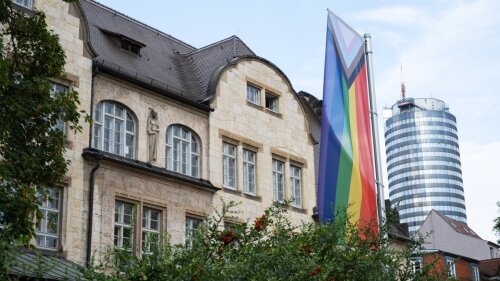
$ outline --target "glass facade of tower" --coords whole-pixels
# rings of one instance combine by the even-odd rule
[[[456,119],[448,110],[444,102],[436,99],[416,99],[408,98],[400,101],[392,107],[392,115],[385,123],[385,139],[390,200],[393,207],[398,210],[401,223],[408,223],[411,235],[416,232],[429,213],[433,209],[452,218],[466,223],[466,212],[457,132]]]

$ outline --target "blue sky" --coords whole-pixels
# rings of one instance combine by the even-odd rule
[[[383,106],[390,106],[400,97],[400,80],[405,79],[408,97],[436,97],[447,102],[451,112],[457,116],[468,219],[469,224],[483,239],[497,241],[491,230],[494,218],[500,215],[495,204],[500,198],[500,184],[496,176],[500,171],[500,79],[500,56],[498,50],[500,43],[500,1],[492,0],[463,1],[459,0],[369,1],[287,1],[283,0],[267,1],[259,0],[240,2],[227,0],[209,1],[99,0],[104,4],[196,47],[201,47],[236,34],[257,54],[270,60],[283,70],[291,80],[296,91],[303,90],[322,98],[322,91],[327,8],[336,13],[361,34],[371,33],[373,40],[375,80],[378,109],[381,114]],[[399,69],[403,64],[403,76]]]

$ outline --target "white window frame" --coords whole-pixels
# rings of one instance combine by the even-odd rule
[[[107,152],[133,159],[136,157],[136,134],[137,124],[134,113],[115,102],[109,101],[102,101],[95,106],[94,114],[93,147]],[[105,131],[109,129],[109,139],[104,139]],[[106,119],[110,120],[110,127],[106,128]],[[107,106],[112,107],[112,112],[106,112]],[[121,115],[116,113],[117,109],[121,111]],[[120,140],[117,143],[116,136],[118,135]],[[121,122],[121,130],[117,130]],[[104,148],[106,143],[108,144],[108,149]],[[118,152],[115,150],[118,146]]]
[[[279,96],[270,92],[267,92],[266,90],[265,97],[265,108],[275,113],[279,113]],[[268,104],[268,98],[272,99],[271,105],[269,107]]]
[[[416,274],[417,272],[420,273],[421,273],[423,268],[422,261],[420,258],[411,258],[410,261],[410,263],[412,267],[412,272]]]
[[[181,125],[172,125],[168,127],[166,135],[166,152],[165,158],[167,171],[169,170],[193,177],[200,178],[200,157],[201,143],[191,130]],[[185,163],[182,159],[182,153],[186,154],[186,158]],[[182,150],[184,143],[186,146],[186,151]],[[180,133],[176,136],[176,131]],[[184,165],[185,171],[182,170]],[[185,132],[185,137],[182,136]]]
[[[136,204],[120,200],[116,200],[115,203],[114,229],[114,243],[115,247],[119,249],[123,249],[129,251],[133,251],[134,246],[135,242],[134,227],[134,223],[136,219],[135,217],[136,215],[134,211],[136,208]],[[128,237],[130,242],[130,248],[124,247],[124,230],[129,228],[130,232],[130,237]],[[131,214],[125,214],[125,205],[129,205],[131,208]],[[130,215],[130,223],[125,223],[125,215]],[[115,235],[117,228],[118,230],[118,235]],[[118,220],[116,219],[118,214]]]
[[[160,242],[161,236],[161,232],[162,212],[161,210],[153,208],[147,206],[143,206],[142,215],[141,240],[141,249],[143,254],[149,255],[153,253],[151,247],[154,243],[158,245],[161,241]],[[156,228],[152,227],[152,222],[154,221],[152,217],[152,212],[157,212],[158,216],[156,220]]]
[[[237,189],[237,158],[238,146],[227,142],[223,142],[223,187],[235,190]],[[233,150],[233,154],[230,153],[230,148],[234,149]],[[231,167],[233,172],[231,174]],[[232,184],[230,183],[232,178]],[[232,161],[232,168],[231,166]]]
[[[293,200],[291,204],[293,206],[298,208],[302,208],[302,194],[301,190],[302,182],[302,168],[298,166],[291,164],[290,167],[290,184],[292,199]],[[299,172],[296,175],[295,171]]]
[[[49,81],[50,89],[50,93],[51,95],[55,95],[61,93],[67,93],[69,92],[69,88],[68,86],[53,82]],[[67,130],[65,121],[64,123],[61,118],[57,118],[55,126],[54,124],[54,128],[60,130],[65,135],[67,134],[66,130]]]
[[[472,278],[473,276],[472,280],[475,281],[480,281],[480,274],[479,267],[475,266],[473,266],[472,269]]]
[[[13,3],[26,8],[29,9],[33,9],[33,0],[14,0],[12,1]]]
[[[194,232],[203,224],[203,220],[195,217],[190,216],[186,216],[185,231],[185,244],[189,249],[192,248],[193,244],[192,237]]]
[[[257,155],[254,151],[244,148],[243,151],[243,190],[244,192],[252,195],[256,195],[257,185],[257,179],[256,175],[257,167],[256,163],[257,161]],[[253,162],[249,156],[253,154]]]
[[[285,172],[284,170],[285,166],[285,162],[276,159],[272,159],[272,165],[273,187],[273,200],[279,202],[283,202],[285,198]]]
[[[248,101],[253,104],[260,106],[261,104],[261,88],[249,83],[247,83],[247,101]]]
[[[448,273],[448,276],[452,277],[456,277],[456,266],[455,261],[451,259],[447,259],[446,261]]]
[[[58,187],[52,187],[47,190],[48,191],[47,198],[43,198],[39,209],[42,214],[41,220],[36,223],[35,234],[35,243],[37,248],[42,249],[48,250],[55,251],[59,250],[60,241],[60,237],[62,205],[62,189]],[[47,218],[51,214],[57,216],[56,219],[57,222],[56,227],[56,233],[51,233],[48,231],[49,227],[49,222]],[[57,245],[53,246],[47,246],[47,238],[55,239]],[[51,196],[53,191],[57,191],[57,198]],[[53,207],[51,203],[52,199],[56,202],[57,206]]]

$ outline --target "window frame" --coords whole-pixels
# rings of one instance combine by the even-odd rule
[[[451,258],[447,258],[446,261],[446,267],[448,272],[447,272],[449,277],[456,277],[456,265],[455,260]]]
[[[290,164],[290,189],[293,201],[292,201],[291,205],[296,208],[302,208],[303,204],[302,195],[302,167],[299,166],[294,164]],[[295,169],[298,171],[298,176],[292,171]],[[297,182],[295,181],[298,181],[298,188],[297,186]],[[297,197],[298,199],[299,202],[297,202]],[[298,192],[298,196],[296,196],[297,194]]]
[[[194,216],[188,213],[185,217],[185,237],[184,237],[186,248],[191,249],[193,245],[193,240],[191,239],[194,232],[202,226],[204,222],[204,220],[197,216]],[[193,226],[193,222],[195,222],[195,220],[198,224],[194,228]]]
[[[34,2],[33,0],[13,0],[12,3],[20,6],[30,10],[33,10],[33,6]],[[19,2],[26,2],[29,4],[25,5]]]
[[[256,152],[252,150],[247,148],[243,148],[243,155],[242,159],[243,169],[243,192],[252,195],[256,195],[257,193],[257,154]],[[253,154],[253,163],[250,159],[249,161],[246,156],[248,154]],[[253,175],[253,187],[248,184],[250,184],[249,177]],[[249,167],[253,167],[253,174],[249,171]]]
[[[266,109],[274,113],[279,113],[279,96],[269,91],[266,91],[265,94],[265,105]],[[268,98],[272,99],[276,104],[275,105],[275,109],[272,109],[274,108],[268,106]]]
[[[261,96],[262,88],[254,84],[250,83],[247,82],[247,91],[246,100],[251,103],[258,106],[261,106]],[[251,90],[255,90],[255,92],[251,92]],[[255,97],[255,101],[253,98],[251,97]]]
[[[37,205],[39,209],[45,216],[35,223],[35,247],[42,250],[53,251],[59,251],[61,247],[61,235],[63,207],[63,193],[64,191],[62,187],[57,186],[55,187],[48,187],[48,197],[41,202],[41,205]],[[46,216],[49,212],[57,214],[57,234],[52,234],[47,232],[49,222]],[[54,189],[58,191],[57,205],[57,209],[44,206],[50,199],[50,189]],[[56,247],[48,247],[46,242],[48,237],[56,239]],[[40,236],[45,240],[44,245],[40,246],[37,241]],[[44,221],[45,223],[42,227],[41,225],[41,230],[38,230],[39,224],[43,223]]]
[[[62,93],[66,94],[70,91],[70,87],[66,85],[52,81],[49,81],[50,91],[50,95],[54,95]],[[67,134],[67,125],[61,118],[57,118],[56,123],[53,127],[54,128],[60,130],[63,134],[65,138]],[[64,89],[64,91],[57,91],[58,86]]]
[[[143,205],[142,208],[140,232],[141,232],[141,255],[149,255],[154,253],[151,249],[151,245],[155,243],[158,244],[161,242],[161,232],[163,224],[162,225],[163,217],[163,210],[153,207],[148,206],[150,205]],[[151,223],[152,219],[151,216],[151,212],[147,212],[145,211],[154,211],[158,212],[157,225],[157,229],[151,228]],[[156,236],[156,241],[149,241],[145,240],[145,236],[153,235]],[[144,222],[145,218],[148,225],[144,227]],[[150,216],[146,218],[145,215],[146,213],[150,213]],[[147,246],[147,252],[145,249]]]
[[[223,177],[222,182],[224,188],[227,188],[233,190],[237,190],[238,182],[238,168],[237,170],[238,164],[238,146],[225,141],[223,141],[222,150],[222,173]],[[231,158],[234,162],[233,171],[233,186],[229,185],[225,180],[230,181],[229,179],[231,175],[226,175],[226,173],[229,173],[230,169],[230,165],[229,165]],[[226,150],[226,147],[230,147],[234,148],[234,155],[229,154],[228,150]],[[227,160],[227,165],[226,162],[226,158]],[[227,166],[227,171],[226,169]]]
[[[472,265],[472,281],[479,281],[481,280],[479,267],[474,265],[473,267]]]
[[[119,199],[115,199],[114,217],[113,226],[113,244],[115,248],[131,252],[135,252],[136,240],[135,242],[136,237],[136,233],[137,211],[137,203],[132,202],[125,200]],[[117,212],[117,208],[118,204],[123,204],[123,210],[125,210],[125,205],[131,205],[130,222],[131,223],[127,224],[124,222],[125,212],[121,216],[121,221],[118,223],[116,218]],[[130,229],[130,235],[129,239],[130,243],[130,248],[125,248],[123,245],[123,231],[125,228]],[[121,230],[117,237],[116,233],[115,235],[117,226]],[[121,235],[121,244],[120,241],[120,233]],[[118,241],[116,240],[118,236]]]
[[[92,147],[106,152],[132,159],[136,159],[137,155],[137,142],[138,136],[137,132],[138,126],[138,122],[134,112],[116,101],[104,100],[95,105],[94,109],[92,139]],[[116,128],[117,120],[122,122],[121,129],[119,132],[120,138],[119,149],[119,153],[115,152],[117,144],[116,139]],[[107,104],[113,107],[113,113],[107,113]],[[112,125],[108,128],[106,126],[106,121],[108,117],[111,121]],[[122,116],[117,116],[116,111],[117,106],[122,112]],[[105,138],[106,130],[109,130],[109,139]],[[127,146],[128,137],[132,138],[131,144]],[[133,126],[132,131],[128,129],[130,122]],[[105,149],[106,142],[108,142],[108,150]]]
[[[188,127],[178,124],[172,124],[167,128],[166,133],[165,148],[166,146],[165,155],[165,168],[170,171],[176,172],[181,174],[195,178],[201,178],[201,142],[199,138],[195,132]],[[188,143],[187,154],[187,163],[182,162],[182,143]],[[174,161],[175,154],[175,150],[174,143],[176,139],[179,140],[181,150],[179,151],[178,160],[179,161]],[[179,136],[174,136],[174,131],[176,128],[181,131]],[[189,168],[186,168],[187,173],[182,173],[182,166],[186,166]],[[186,138],[182,138],[183,129],[187,134]],[[193,165],[193,155],[197,160],[196,165]],[[175,162],[179,162],[180,163],[178,168],[175,168]],[[197,144],[196,145],[196,151],[193,151],[193,143]],[[196,175],[193,175],[193,168],[196,167]]]
[[[410,264],[412,267],[412,271],[415,275],[418,271],[418,273],[421,273],[423,269],[423,259],[419,257],[417,258],[410,258]],[[418,267],[416,266],[417,264],[418,266]]]
[[[273,201],[280,202],[280,203],[284,202],[285,198],[285,162],[274,158],[272,160],[272,170],[273,192]],[[279,182],[277,177],[281,176],[281,198],[279,197],[280,191],[278,184]],[[278,166],[274,164],[281,164],[281,169],[277,170]]]

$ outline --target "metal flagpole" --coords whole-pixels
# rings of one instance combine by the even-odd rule
[[[379,141],[378,120],[378,116],[376,104],[376,99],[375,94],[373,70],[372,65],[372,54],[371,35],[367,33],[368,34],[364,34],[365,51],[365,55],[367,66],[368,90],[371,122],[373,150],[374,150],[375,166],[375,181],[377,190],[377,208],[378,214],[379,224],[382,224],[382,222],[385,218],[384,205],[385,205],[382,172]]]

